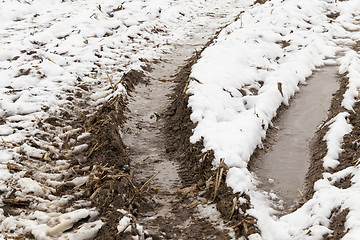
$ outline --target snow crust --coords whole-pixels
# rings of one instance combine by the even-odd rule
[[[63,209],[75,196],[56,196],[56,187],[64,183],[69,171],[69,164],[66,158],[51,162],[52,153],[57,156],[66,154],[62,149],[64,138],[70,137],[70,152],[75,153],[87,149],[87,144],[77,144],[90,135],[82,130],[59,127],[51,130],[49,124],[44,124],[43,131],[37,126],[49,117],[59,117],[60,111],[77,108],[73,102],[85,99],[90,105],[97,106],[114,96],[125,93],[125,88],[118,82],[123,74],[131,69],[140,69],[145,60],[159,59],[162,53],[170,51],[179,43],[188,41],[188,30],[197,31],[210,23],[208,13],[228,9],[227,14],[235,16],[241,6],[248,6],[251,2],[203,0],[180,1],[168,0],[126,0],[120,3],[114,0],[88,0],[68,1],[46,0],[20,1],[2,0],[0,4],[0,137],[0,206],[4,206],[3,199],[12,198],[29,201],[29,209],[20,211],[17,216],[8,216],[0,208],[0,240],[30,233],[37,239],[88,239],[93,237],[104,223],[96,218],[98,212],[86,201],[75,201],[74,206]],[[250,196],[253,207],[248,213],[257,218],[262,235],[252,235],[248,239],[320,239],[324,233],[332,233],[329,228],[331,211],[338,207],[350,210],[345,225],[347,232],[344,239],[356,239],[360,234],[359,168],[354,166],[335,173],[325,173],[324,178],[315,183],[315,196],[294,213],[278,218],[268,195],[257,190],[255,177],[247,169],[247,163],[255,148],[261,144],[280,104],[286,104],[316,68],[328,64],[340,63],[339,73],[346,73],[349,81],[342,105],[346,110],[353,111],[353,104],[359,100],[360,77],[359,54],[347,47],[360,39],[359,27],[360,2],[356,0],[335,3],[329,0],[274,0],[261,5],[249,6],[238,20],[224,29],[214,44],[204,51],[201,58],[193,68],[191,77],[198,80],[189,82],[189,105],[193,111],[191,119],[198,124],[191,139],[192,143],[204,138],[205,151],[211,149],[215,150],[215,168],[223,157],[230,168],[227,177],[227,184],[237,193],[246,193]],[[327,123],[330,130],[326,136],[329,152],[323,160],[324,167],[330,169],[336,167],[343,137],[351,128],[346,119],[348,113],[343,112]],[[333,184],[350,175],[353,186],[346,189],[339,189]],[[84,184],[89,177],[85,176],[70,180],[75,185]],[[53,134],[54,143],[50,143],[39,136],[45,133]],[[339,17],[330,23],[326,13],[339,12]],[[73,225],[85,217],[90,219],[73,230]],[[17,164],[21,169],[17,171],[10,171],[7,164]],[[120,229],[131,216],[127,215],[119,223]],[[109,84],[109,75],[117,87],[114,91]],[[335,54],[342,51],[344,55],[337,62]],[[36,171],[30,178],[26,172]],[[83,97],[73,97],[78,91]],[[142,226],[136,226],[140,232]]]
[[[257,190],[257,179],[246,167],[256,147],[261,147],[267,131],[281,104],[287,105],[290,99],[299,89],[298,85],[303,84],[316,68],[329,64],[340,64],[339,73],[346,73],[350,81],[341,106],[352,112],[354,103],[359,101],[360,79],[359,53],[347,47],[359,40],[360,2],[355,0],[340,2],[321,0],[285,1],[275,0],[251,7],[242,14],[239,20],[222,30],[219,36],[212,45],[203,52],[200,59],[192,68],[191,79],[187,92],[189,96],[189,106],[192,110],[191,120],[197,124],[190,139],[193,144],[203,138],[205,150],[214,150],[215,159],[212,165],[216,168],[222,158],[229,167],[226,182],[238,195],[245,193],[250,196],[252,207],[247,213],[258,219],[257,225],[262,233],[252,235],[249,239],[279,240],[284,239],[322,239],[324,234],[333,234],[329,227],[332,213],[338,206],[340,210],[350,209],[345,224],[345,231],[348,230],[343,239],[357,239],[359,232],[359,195],[358,187],[359,171],[358,167],[350,167],[339,172],[330,173],[339,163],[338,156],[342,151],[341,146],[344,135],[351,132],[352,127],[347,120],[348,112],[342,112],[326,124],[330,128],[324,139],[329,150],[323,161],[324,168],[329,171],[314,185],[315,195],[296,211],[280,218],[276,216],[277,211],[274,207],[273,195]],[[333,185],[347,176],[352,176],[352,186],[346,189],[340,189]],[[337,19],[330,19],[326,15],[337,12],[341,13]],[[344,56],[337,60],[336,54],[341,52]]]

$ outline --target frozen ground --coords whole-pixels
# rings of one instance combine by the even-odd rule
[[[229,168],[226,183],[237,193],[245,193],[250,196],[252,207],[247,213],[257,218],[257,225],[262,234],[252,234],[249,239],[322,239],[324,234],[332,234],[330,227],[332,212],[337,211],[349,210],[345,223],[345,235],[343,239],[356,239],[359,234],[359,193],[358,189],[359,169],[355,164],[340,171],[334,171],[339,164],[339,155],[342,151],[342,144],[344,136],[353,130],[348,118],[353,111],[354,104],[358,102],[358,94],[360,85],[359,54],[352,45],[356,45],[359,38],[360,2],[355,0],[337,2],[333,1],[295,1],[291,0],[281,1],[274,0],[247,9],[240,19],[222,30],[216,42],[202,53],[201,58],[193,67],[191,77],[197,81],[191,81],[188,88],[189,98],[189,105],[192,109],[191,119],[198,124],[191,139],[192,143],[204,138],[204,151],[213,149],[215,153],[214,166],[218,166],[222,157]],[[287,105],[290,99],[299,89],[298,85],[305,82],[315,69],[327,64],[339,64],[339,73],[348,77],[349,81],[341,105],[345,108],[325,124],[329,129],[324,137],[327,147],[327,154],[322,160],[325,171],[322,178],[314,184],[314,195],[299,209],[282,217],[277,217],[277,212],[272,206],[277,203],[275,195],[260,191],[257,187],[258,182],[255,175],[248,170],[249,158],[257,147],[261,148],[267,132],[281,104]],[[336,183],[346,177],[351,177],[351,186],[345,189],[336,186]],[[342,53],[343,57],[338,57],[337,53]],[[240,202],[247,200],[239,198]]]
[[[249,239],[321,239],[325,233],[332,234],[330,215],[335,209],[348,210],[345,225],[346,233],[343,239],[354,239],[360,235],[359,170],[355,165],[336,172],[332,171],[338,165],[344,136],[354,130],[348,119],[358,99],[360,84],[360,67],[359,52],[350,47],[360,39],[360,1],[354,0],[337,2],[322,0],[274,0],[248,7],[237,21],[223,29],[215,43],[202,53],[201,59],[194,65],[188,90],[192,121],[198,123],[190,140],[194,143],[204,137],[205,151],[213,149],[215,153],[214,167],[218,166],[222,157],[229,168],[226,183],[237,193],[244,193],[250,196],[252,207],[247,213],[257,218],[257,225],[262,233],[251,235]],[[189,32],[207,27],[210,12],[221,12],[225,7],[232,10],[231,14],[236,15],[240,9],[252,2],[201,0],[184,1],[166,0],[130,1],[100,0],[57,1],[53,0],[14,1],[4,0],[0,2],[0,194],[0,239],[22,238],[51,239],[92,239],[105,222],[97,217],[98,209],[90,207],[90,201],[78,200],[83,193],[80,189],[75,195],[57,195],[57,188],[68,183],[79,187],[88,183],[89,175],[71,179],[69,157],[90,147],[80,142],[90,136],[81,128],[73,129],[66,122],[84,115],[89,116],[88,107],[98,107],[111,98],[126,93],[124,86],[119,81],[124,73],[132,69],[141,69],[147,62],[160,59],[163,53],[171,52],[175,44],[180,44],[189,40]],[[325,124],[330,131],[324,136],[328,150],[322,161],[326,172],[314,185],[315,195],[295,212],[278,218],[268,193],[257,190],[257,179],[246,167],[255,148],[261,146],[278,108],[289,100],[315,69],[328,64],[339,64],[339,72],[350,78],[342,103],[344,110]],[[125,217],[119,221],[118,231],[126,230],[131,217],[126,211],[121,210]],[[350,176],[352,185],[345,189],[337,188],[335,182]]]

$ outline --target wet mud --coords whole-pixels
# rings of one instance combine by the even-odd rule
[[[288,109],[284,111],[278,119],[274,123],[275,132],[270,133],[272,144],[255,160],[251,166],[251,172],[252,170],[262,183],[257,186],[262,190],[275,193],[283,202],[284,212],[288,212],[296,203],[300,196],[300,191],[304,191],[304,183],[310,162],[310,145],[318,126],[326,119],[328,115],[327,110],[330,106],[332,95],[339,87],[337,73],[337,66],[326,66],[317,71],[308,80],[306,86],[300,86],[300,92],[296,94],[292,100]]]
[[[257,231],[256,226],[256,220],[235,210],[241,209],[245,212],[250,206],[249,202],[240,205],[236,200],[236,195],[232,194],[232,190],[226,187],[223,180],[216,192],[214,180],[219,171],[213,171],[211,163],[214,155],[211,151],[204,153],[202,143],[190,144],[189,138],[195,125],[190,121],[190,110],[187,106],[187,96],[184,91],[192,66],[197,60],[200,55],[196,54],[180,69],[165,70],[167,61],[172,62],[174,55],[164,59],[157,65],[153,65],[153,72],[146,74],[145,81],[136,88],[135,92],[131,92],[132,98],[125,100],[129,109],[125,115],[128,120],[122,126],[120,134],[126,145],[124,151],[134,169],[128,172],[137,188],[144,187],[144,192],[136,197],[132,203],[125,203],[136,217],[136,221],[142,224],[148,231],[146,236],[150,236],[154,239],[213,239],[229,239],[228,233],[235,229],[237,236],[246,236]],[[306,146],[310,146],[310,166],[303,189],[305,199],[312,198],[312,184],[320,178],[323,170],[319,162],[326,153],[326,144],[321,140],[327,131],[327,127],[320,127],[316,131],[316,125],[310,137],[304,137]],[[346,87],[347,78],[340,76],[340,88],[334,95],[329,112],[323,111],[328,108],[324,105],[321,110],[325,115],[320,121],[327,117],[328,120],[344,109],[339,105]],[[353,163],[354,158],[359,156],[352,142],[360,137],[352,132],[349,136],[345,136],[344,146],[352,150],[340,155],[344,162],[337,168],[344,168]],[[212,221],[201,213],[200,209],[206,207],[210,202],[221,214],[222,219],[232,228],[216,229]],[[337,212],[333,211],[331,227],[335,231],[337,237],[341,238],[346,230],[342,227],[348,211]],[[270,152],[272,144],[280,141],[275,134],[270,137],[265,144]],[[352,114],[350,118],[352,125],[357,126],[360,122],[356,114]],[[307,165],[299,181],[292,186],[303,186]],[[299,195],[295,189],[295,195],[288,202],[286,208],[290,208]],[[350,179],[345,179],[340,185],[344,187],[349,186]],[[120,239],[131,239],[129,234],[116,237]],[[110,237],[106,229],[99,233]],[[159,106],[153,106],[152,102],[160,102]],[[286,108],[280,110],[281,117]],[[324,239],[335,239],[325,235]],[[153,87],[159,85],[159,92]],[[167,90],[175,87],[173,93]],[[115,222],[120,216],[112,218]],[[315,136],[310,142],[312,135],[316,132]],[[276,128],[273,133],[280,132]],[[184,63],[185,56],[181,58]],[[199,159],[204,159],[200,164]],[[176,66],[182,65],[178,62]],[[358,110],[360,106],[354,107]]]
[[[98,218],[105,223],[99,232],[95,239],[115,239],[117,231],[116,224],[124,215],[116,209],[128,209],[130,204],[129,200],[135,193],[135,189],[132,184],[132,180],[130,164],[130,160],[125,152],[125,148],[119,130],[119,126],[122,125],[125,119],[123,111],[126,107],[126,101],[123,97],[119,96],[107,101],[103,106],[93,113],[89,112],[91,117],[82,115],[70,124],[75,128],[81,128],[85,131],[92,134],[77,142],[79,145],[86,144],[90,147],[84,150],[68,156],[71,161],[71,169],[70,173],[67,177],[68,182],[58,187],[56,191],[58,195],[73,194],[77,196],[77,200],[91,201],[93,207],[96,207],[99,212]],[[128,90],[132,89],[134,85],[143,80],[141,72],[129,71],[121,80]],[[89,177],[85,184],[79,186],[69,183],[73,178],[89,175]],[[82,219],[82,223],[86,222],[90,219]],[[77,138],[82,131],[73,136]]]

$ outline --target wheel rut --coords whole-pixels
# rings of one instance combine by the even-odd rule
[[[182,196],[177,190],[185,187],[182,182],[187,180],[181,178],[180,172],[183,171],[179,160],[174,158],[166,152],[169,137],[166,133],[166,124],[165,113],[171,102],[170,97],[176,84],[174,80],[177,73],[187,61],[191,57],[207,42],[203,35],[199,37],[191,36],[190,44],[176,45],[173,52],[164,55],[156,64],[152,64],[152,70],[146,74],[144,83],[138,84],[135,89],[130,95],[127,105],[128,110],[124,116],[128,119],[122,127],[122,140],[127,147],[126,152],[130,158],[133,169],[133,174],[138,186],[144,186],[146,193],[142,196],[150,207],[142,207],[137,216],[137,222],[143,226],[148,235],[155,239],[230,239],[229,235],[230,229],[225,227],[214,204],[208,205],[205,199],[194,195],[189,197]]]
[[[298,204],[297,201],[302,202],[301,195],[305,188],[305,181],[308,171],[310,163],[310,147],[313,143],[313,139],[322,122],[327,119],[332,96],[339,87],[337,74],[338,66],[325,66],[313,74],[308,81],[306,86],[300,86],[301,90],[292,100],[288,109],[280,113],[279,118],[274,121],[275,128],[269,133],[265,144],[265,148],[255,160],[252,164],[250,168],[257,176],[261,182],[257,187],[271,194],[276,193],[275,200],[280,200],[279,210],[284,214],[292,211],[294,207]]]

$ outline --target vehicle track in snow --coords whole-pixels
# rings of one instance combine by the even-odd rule
[[[250,168],[257,176],[261,182],[258,187],[263,190],[277,195],[276,200],[281,200],[280,209],[284,214],[291,211],[299,202],[304,202],[300,195],[304,190],[305,179],[309,168],[311,151],[310,146],[314,144],[314,137],[320,124],[326,120],[333,93],[339,88],[337,72],[338,66],[325,66],[313,74],[309,79],[306,86],[301,86],[301,91],[295,95],[291,102],[289,107],[283,108],[274,122],[274,128],[268,135],[264,150],[261,150],[259,155],[253,163]]]

